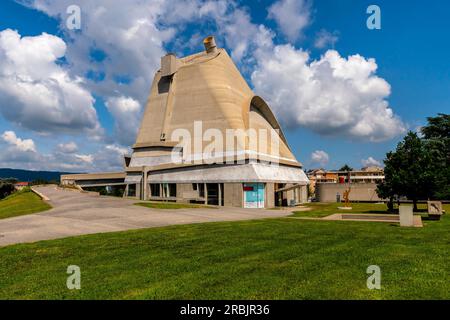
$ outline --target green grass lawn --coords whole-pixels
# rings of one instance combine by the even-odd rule
[[[29,189],[27,188],[23,190],[18,192],[17,192],[2,200],[0,200],[0,219],[10,218],[12,217],[30,214],[48,210],[52,207]]]
[[[293,216],[306,217],[323,217],[337,213],[371,213],[369,214],[378,213],[382,213],[386,214],[387,206],[386,204],[368,203],[351,203],[352,210],[339,210],[338,207],[342,207],[345,205],[342,203],[310,203],[305,205],[313,210],[309,211],[294,211]]]
[[[387,205],[379,203],[351,203],[352,210],[341,210],[337,208],[345,205],[342,203],[310,203],[304,206],[311,208],[311,211],[294,211],[292,216],[297,217],[323,217],[337,213],[348,214],[362,213],[367,214],[390,214],[387,211]],[[415,212],[415,214],[422,215],[425,219],[427,216],[427,204],[418,204],[418,212]],[[444,211],[446,208],[446,212],[449,212],[450,205],[444,205]],[[399,209],[394,208],[395,211]]]
[[[0,299],[7,299],[450,299],[450,235],[450,217],[447,213],[440,221],[424,221],[424,228],[401,228],[396,224],[367,222],[313,221],[283,218],[252,221],[197,224],[86,236],[11,246],[0,248]],[[366,286],[368,265],[379,265],[382,273],[382,290],[369,290]],[[71,291],[66,288],[67,265],[78,265],[81,269],[81,290]],[[325,205],[320,208],[321,212],[328,209]]]
[[[217,207],[203,205],[195,204],[180,203],[170,202],[143,202],[141,203],[136,203],[135,205],[141,206],[154,209],[181,209],[198,208],[217,209]]]

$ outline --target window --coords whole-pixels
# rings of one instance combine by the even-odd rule
[[[193,190],[198,192],[198,197],[202,198],[205,197],[205,184],[203,183],[193,183],[192,186]]]
[[[199,197],[202,198],[206,197],[205,196],[205,185],[203,183],[199,183],[198,186]]]
[[[160,184],[150,184],[151,194],[152,197],[158,197],[162,196],[160,194]]]
[[[136,184],[132,184],[128,185],[128,196],[131,197],[136,197]]]
[[[176,197],[176,184],[169,184],[165,183],[163,184],[162,185],[162,197],[165,198]]]
[[[178,196],[175,194],[177,193],[176,190],[176,184],[169,184],[169,197],[174,197]]]

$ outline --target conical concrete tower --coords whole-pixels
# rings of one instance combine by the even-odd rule
[[[225,50],[217,48],[213,36],[204,39],[205,51],[183,58],[170,54],[161,58],[161,68],[156,72],[131,159],[127,167],[126,183],[130,185],[137,184],[136,195],[143,199],[200,202],[216,204],[251,207],[274,206],[276,198],[298,202],[305,201],[307,178],[289,147],[285,137],[277,120],[265,101],[254,94]],[[250,192],[255,193],[256,201],[251,200]]]

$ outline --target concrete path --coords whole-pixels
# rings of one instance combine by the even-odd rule
[[[55,239],[87,234],[110,232],[173,225],[220,221],[233,221],[288,216],[291,210],[274,210],[234,208],[204,209],[173,209],[165,210],[151,209],[133,205],[138,201],[134,200],[106,197],[75,191],[62,190],[52,186],[45,187],[37,187],[36,190],[50,199],[49,203],[54,207],[50,211],[0,220],[0,246],[4,246],[19,243],[34,242],[42,240]]]

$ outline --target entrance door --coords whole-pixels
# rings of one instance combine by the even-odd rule
[[[218,184],[207,184],[207,200],[208,198],[207,204],[210,205],[219,205],[219,188]]]
[[[265,184],[261,183],[245,183],[243,187],[244,189],[244,208],[264,208],[265,206]]]

